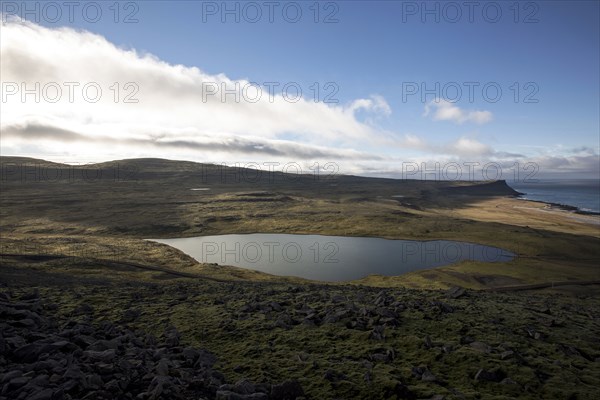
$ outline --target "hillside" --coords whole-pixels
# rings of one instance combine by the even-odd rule
[[[594,398],[598,381],[599,292],[597,282],[600,238],[594,216],[573,218],[568,212],[547,209],[544,204],[513,199],[515,192],[504,182],[429,182],[342,176],[289,175],[278,172],[257,177],[254,170],[158,159],[123,160],[84,166],[71,166],[32,159],[2,158],[0,205],[0,309],[2,320],[0,370],[1,398],[207,398],[231,399],[346,398],[450,399],[481,398]],[[365,236],[420,240],[447,239],[492,245],[514,252],[518,256],[509,263],[468,262],[391,277],[374,275],[352,282],[326,284],[214,264],[202,264],[176,249],[143,239],[254,232]],[[524,284],[574,283],[551,289],[512,291]]]
[[[372,277],[364,281],[374,285],[408,284],[429,287],[446,287],[456,284],[472,287],[518,283],[538,283],[553,280],[593,280],[598,276],[595,264],[600,234],[594,225],[559,212],[535,211],[544,204],[528,202],[532,206],[523,208],[523,202],[510,199],[516,193],[503,182],[450,182],[383,179],[340,175],[322,176],[274,173],[258,175],[256,170],[158,159],[123,160],[84,166],[69,166],[37,160],[8,157],[0,160],[2,166],[0,224],[3,252],[19,252],[19,248],[58,253],[86,248],[100,254],[120,254],[127,260],[141,264],[164,265],[175,263],[176,268],[199,268],[210,274],[227,275],[195,264],[194,260],[165,246],[147,243],[143,238],[184,237],[225,233],[316,233],[325,235],[362,236],[424,240],[440,239],[465,241],[503,248],[520,256],[512,262],[503,264],[501,268],[483,263],[465,263],[399,277]],[[34,164],[42,166],[31,171],[26,167]],[[56,173],[56,168],[63,168],[68,172]]]
[[[556,398],[594,399],[600,376],[599,303],[597,288],[566,287],[552,291],[500,293],[454,289],[449,291],[266,282],[218,282],[170,276],[160,272],[138,272],[134,268],[110,267],[94,261],[30,260],[2,256],[0,299],[3,327],[1,339],[0,378],[6,382],[3,393],[12,398],[42,392],[49,396],[62,392],[65,398],[102,397],[191,399],[198,398],[286,399],[302,396],[309,399],[337,398],[406,399],[520,398],[525,399]],[[28,379],[33,369],[54,379]],[[66,356],[70,360],[69,367],[62,364]]]

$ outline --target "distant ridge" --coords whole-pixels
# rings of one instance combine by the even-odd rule
[[[30,157],[12,156],[0,156],[0,162],[3,164],[14,164],[30,166],[30,165],[41,166],[55,166],[53,167],[62,166],[67,166],[67,164],[54,162]]]
[[[255,171],[248,168],[216,163],[205,163],[192,161],[174,160],[159,158],[136,158],[116,160],[95,163],[77,164],[58,163],[29,157],[11,156],[0,156],[0,163],[2,167],[3,181],[8,181],[21,178],[20,174],[7,167],[12,164],[19,166],[75,170],[73,171],[94,169],[105,170],[104,178],[111,179],[115,177],[115,171],[119,171],[120,176],[124,178],[131,177],[144,181],[150,181],[158,179],[194,179],[204,177],[213,179],[213,183],[218,183],[221,177],[225,176],[230,179],[241,173],[250,176],[254,176]],[[324,174],[320,181],[325,182],[330,181],[340,185],[383,184],[397,184],[404,188],[408,187],[425,189],[422,194],[427,193],[431,190],[449,195],[484,196],[518,196],[522,194],[509,186],[505,180],[491,181],[423,181],[419,180],[386,178],[339,174],[329,177]],[[315,181],[311,171],[305,171],[300,175],[275,170],[273,174],[279,178],[290,175],[294,175],[293,179],[283,179],[284,183],[292,185]]]
[[[42,166],[46,165],[59,166],[93,166],[99,168],[111,167],[116,165],[135,166],[146,168],[150,170],[155,169],[159,169],[167,167],[178,167],[178,169],[186,169],[185,167],[192,169],[198,168],[202,163],[190,161],[173,160],[158,158],[138,158],[115,160],[99,162],[80,163],[74,164],[55,162],[30,157],[12,156],[0,156],[0,163],[12,163],[24,165],[31,165]]]
[[[523,194],[515,190],[507,184],[505,180],[496,180],[498,181],[477,183],[467,186],[452,186],[441,189],[449,194],[456,195],[485,196],[502,195],[515,196],[519,196]]]

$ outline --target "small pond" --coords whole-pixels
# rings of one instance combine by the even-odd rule
[[[169,239],[149,239],[169,245],[186,253],[202,263],[214,263],[251,269],[275,275],[294,276],[315,280],[328,281],[345,281],[358,279],[374,274],[393,276],[416,270],[445,266],[464,260],[492,262],[504,262],[512,260],[515,255],[499,248],[463,242],[438,240],[434,241],[393,240],[377,238],[283,234],[237,234]]]

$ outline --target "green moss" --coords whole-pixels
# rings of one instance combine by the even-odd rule
[[[303,291],[293,292],[288,286],[274,283],[219,283],[204,281],[179,280],[144,283],[120,278],[105,278],[104,285],[77,284],[68,289],[63,286],[38,285],[41,295],[60,305],[58,317],[64,321],[87,317],[72,315],[73,310],[84,303],[94,307],[93,319],[120,323],[125,310],[136,307],[142,315],[129,326],[145,330],[158,337],[172,324],[181,332],[183,343],[205,348],[215,353],[219,359],[217,366],[231,382],[244,378],[257,382],[278,382],[288,379],[298,379],[310,398],[387,398],[400,381],[421,399],[440,393],[452,399],[460,397],[506,399],[517,396],[521,398],[562,398],[575,395],[579,398],[592,398],[600,382],[600,366],[596,360],[600,355],[598,314],[599,296],[544,295],[524,292],[508,293],[470,292],[466,298],[446,299],[440,291],[401,289],[385,289],[387,293],[406,308],[400,314],[400,327],[385,327],[385,341],[370,339],[370,332],[347,328],[344,321],[312,327],[303,324],[293,325],[288,329],[274,327],[276,319],[284,312],[293,314],[296,304],[308,303],[320,314],[337,305],[329,300],[335,293],[347,298],[358,307],[373,307],[380,290],[365,287],[339,286],[305,285]],[[515,381],[516,385],[474,380],[479,369],[498,372]],[[243,306],[256,300],[261,303],[278,302],[284,310],[264,312],[249,311]],[[422,381],[413,375],[413,367],[426,366],[439,379],[439,383]],[[491,353],[482,352],[463,341],[466,337],[485,343],[492,349]],[[435,304],[440,301],[453,308],[454,312],[444,312]],[[533,328],[543,336],[537,340],[530,336],[525,328]],[[332,370],[339,378],[331,381],[324,377]],[[15,294],[31,291],[30,286],[14,290]],[[509,349],[514,355],[503,358],[501,353]],[[434,347],[427,348],[426,335]],[[378,354],[391,356],[378,358]]]

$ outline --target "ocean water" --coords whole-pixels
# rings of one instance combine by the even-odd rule
[[[521,198],[545,202],[562,204],[576,207],[583,211],[600,213],[600,181],[593,179],[570,179],[558,180],[540,179],[535,182],[518,182],[506,181],[512,188],[524,194]]]

